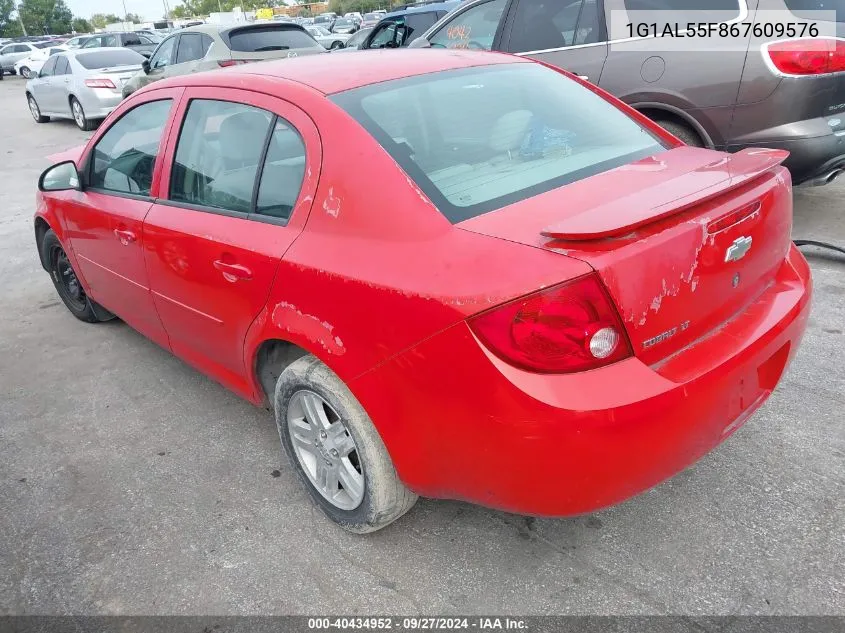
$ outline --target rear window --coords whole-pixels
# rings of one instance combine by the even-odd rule
[[[379,20],[381,16],[380,14],[372,13],[367,13],[363,15],[363,19],[368,21]]]
[[[39,49],[43,49],[48,47],[52,44],[49,42],[40,42],[34,44],[34,47]]]
[[[458,222],[663,151],[657,138],[604,99],[557,72],[537,64],[518,64],[447,71],[377,84],[335,95],[333,100],[361,123],[399,164],[451,222]]]
[[[836,22],[845,22],[845,0],[785,0],[788,10],[797,16],[808,20],[819,19],[819,14],[813,15],[813,12],[824,11],[836,13]]]
[[[228,37],[230,50],[244,52],[262,52],[302,48],[312,48],[319,45],[304,30],[284,24],[270,25],[257,28],[238,29],[229,33]]]
[[[76,59],[85,69],[96,69],[120,66],[139,65],[146,59],[138,53],[129,49],[120,48],[116,48],[112,50],[81,53],[76,55]]]

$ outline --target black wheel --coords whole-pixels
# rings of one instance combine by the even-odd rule
[[[330,47],[330,50],[335,50],[341,48],[342,44],[340,41],[333,41]]]
[[[41,245],[41,252],[42,260],[47,263],[47,267],[55,287],[62,301],[73,315],[83,321],[91,323],[109,320],[115,317],[103,308],[88,298],[70,262],[64,249],[53,231],[49,229],[44,235]]]
[[[689,126],[675,121],[665,120],[656,120],[656,123],[689,146],[698,147],[705,147],[705,144],[699,134]]]
[[[49,121],[51,119],[49,117],[41,115],[39,107],[34,97],[30,93],[27,97],[29,109],[34,119],[37,123],[44,123]]]
[[[21,76],[27,79],[31,78],[31,73],[30,69],[26,66],[22,66],[20,70],[20,72]]]
[[[290,364],[278,377],[274,402],[277,426],[282,444],[294,468],[316,505],[332,520],[348,531],[355,533],[367,533],[381,529],[405,514],[416,502],[417,496],[405,487],[399,479],[386,448],[367,414],[346,386],[329,368],[313,355],[307,355]]]
[[[78,127],[83,131],[88,131],[93,130],[96,126],[96,124],[88,119],[80,102],[75,97],[71,97],[70,100],[71,111],[74,120]]]

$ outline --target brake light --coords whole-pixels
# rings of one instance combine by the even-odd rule
[[[768,55],[776,69],[785,74],[807,76],[827,74],[845,71],[845,40],[825,38],[790,40],[770,43],[766,48]]]
[[[115,89],[115,84],[109,79],[86,79],[84,83],[87,87],[96,88],[108,88]]]
[[[513,301],[476,316],[469,321],[470,327],[479,339],[497,356],[509,363],[527,370],[542,373],[569,373],[590,370],[616,362],[632,355],[631,347],[619,317],[598,277],[594,273]]]
[[[245,59],[229,59],[225,60],[218,60],[219,67],[229,67],[253,62],[261,60]]]

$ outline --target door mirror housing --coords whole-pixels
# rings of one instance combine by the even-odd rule
[[[41,192],[72,190],[81,190],[81,184],[79,174],[74,161],[65,161],[52,166],[45,170],[39,178],[38,187]]]
[[[148,75],[151,69],[149,59],[144,59],[141,65],[143,72]]]

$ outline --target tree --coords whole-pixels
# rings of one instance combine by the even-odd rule
[[[72,30],[77,33],[89,33],[93,32],[92,26],[88,20],[79,17],[75,17],[72,22]]]
[[[144,22],[143,18],[139,14],[127,13],[124,21],[129,22],[136,23],[140,23]]]
[[[5,37],[13,37],[22,35],[19,23],[15,14],[15,5],[14,0],[0,0],[0,36]]]
[[[102,29],[106,27],[106,25],[113,23],[119,22],[122,20],[119,17],[113,14],[108,14],[96,13],[91,16],[90,22],[95,28]]]
[[[73,15],[64,0],[23,0],[19,8],[20,16],[27,31],[31,34],[62,34],[70,32]]]

